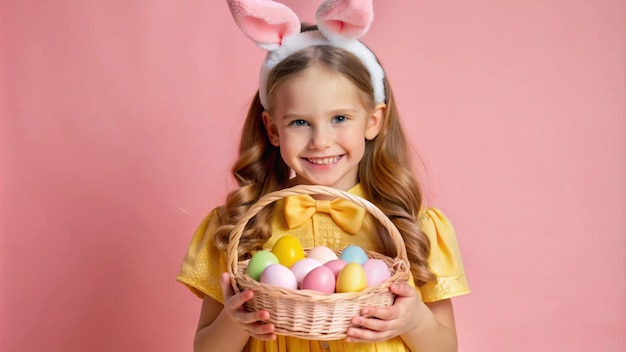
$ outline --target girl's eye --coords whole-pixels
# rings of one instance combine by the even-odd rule
[[[308,124],[305,120],[299,119],[300,120],[295,120],[291,122],[291,125],[296,126],[307,126]]]
[[[348,118],[346,116],[342,115],[338,115],[338,116],[333,117],[333,121],[336,123],[338,123],[345,122]]]

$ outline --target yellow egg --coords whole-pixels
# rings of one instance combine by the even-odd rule
[[[347,264],[339,273],[337,279],[336,288],[336,292],[340,293],[353,292],[359,292],[367,287],[367,280],[365,271],[361,265],[355,262]]]
[[[300,242],[296,237],[290,235],[286,235],[277,240],[272,249],[272,253],[278,258],[279,263],[289,268],[296,262],[306,257],[302,246]]]

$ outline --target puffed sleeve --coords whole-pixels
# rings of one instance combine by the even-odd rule
[[[433,302],[469,293],[470,289],[466,278],[459,247],[455,231],[451,223],[445,215],[438,208],[428,208],[420,218],[422,231],[429,237],[431,247],[428,261],[430,270],[436,277],[436,281],[427,283],[420,287],[420,291],[424,302]]]
[[[194,293],[202,298],[205,294],[215,299],[220,302],[223,302],[223,295],[219,281],[220,274],[227,271],[226,260],[226,253],[219,250],[213,245],[213,234],[217,226],[217,210],[213,210],[201,223],[193,235],[186,254],[182,263],[176,280],[186,286]]]

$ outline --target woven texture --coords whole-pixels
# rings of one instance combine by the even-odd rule
[[[254,290],[254,298],[245,305],[249,311],[267,310],[270,314],[269,322],[273,323],[277,334],[313,340],[331,340],[345,338],[352,317],[359,315],[360,309],[365,306],[384,307],[392,305],[395,297],[388,289],[393,282],[405,281],[409,279],[409,267],[406,250],[401,236],[397,229],[384,213],[369,201],[346,192],[323,186],[299,185],[294,187],[285,189],[267,194],[252,206],[231,232],[227,253],[228,269],[231,276],[231,283],[235,292],[240,292],[245,289]],[[397,253],[394,259],[375,252],[366,251],[369,258],[381,259],[386,263],[392,274],[388,280],[359,292],[328,294],[310,290],[295,290],[273,287],[256,281],[244,273],[250,260],[238,261],[238,247],[241,236],[248,222],[265,206],[283,198],[299,194],[322,195],[349,200],[361,206],[383,225],[394,243]],[[310,248],[304,248],[307,255]],[[340,250],[334,250],[339,254]]]

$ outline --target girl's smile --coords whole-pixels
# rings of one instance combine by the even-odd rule
[[[335,157],[315,158],[304,158],[308,161],[313,164],[322,166],[327,165],[327,166],[331,166],[335,164],[340,160],[342,156],[335,156]]]

